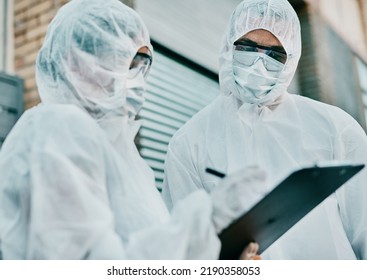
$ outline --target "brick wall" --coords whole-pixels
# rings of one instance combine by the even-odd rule
[[[366,48],[367,50],[367,1],[363,0],[357,0],[359,7],[359,9],[361,13],[361,19],[363,26],[364,37]],[[366,62],[367,64],[367,61],[365,61]]]
[[[54,16],[59,7],[68,1],[66,0],[14,0],[14,56],[15,60],[14,67],[17,74],[24,79],[25,93],[24,97],[25,101],[25,107],[28,108],[33,106],[39,103],[39,98],[36,87],[35,80],[35,69],[34,65],[38,50],[40,50],[48,24]]]
[[[26,109],[38,104],[40,101],[35,82],[35,61],[38,51],[41,46],[49,23],[55,15],[58,9],[63,5],[69,1],[67,0],[14,0],[14,60],[15,58],[14,69],[17,75],[24,79],[25,93],[24,98]],[[123,2],[130,6],[133,6],[133,0],[128,0]]]

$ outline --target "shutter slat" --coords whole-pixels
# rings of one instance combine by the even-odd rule
[[[164,144],[168,145],[169,141],[171,138],[171,137],[166,135],[162,135],[161,133],[142,127],[139,132],[139,136],[142,138],[147,138],[162,143],[166,143]]]
[[[149,119],[145,119],[142,126],[143,127],[165,134],[170,136],[174,134],[175,133],[176,129],[166,125],[159,123],[153,121]]]
[[[174,110],[162,107],[150,102],[146,102],[145,106],[144,107],[145,110],[153,112],[164,117],[166,117],[181,123],[185,123],[189,118],[190,120],[190,116],[185,116],[181,114]]]
[[[156,160],[163,161],[164,163],[166,153],[165,152],[161,152],[157,151],[147,148],[143,148],[140,150],[140,154],[144,157],[158,159]]]
[[[151,111],[144,108],[143,108],[140,113],[139,115],[143,120],[146,119],[169,126],[175,129],[177,129],[183,125],[183,123],[184,122],[175,120],[165,117],[167,116],[162,116],[162,115],[155,111]]]
[[[151,140],[147,138],[144,138],[140,139],[140,145],[142,146],[149,147],[156,150],[160,151],[165,152],[167,148],[167,145],[157,142],[153,140]]]

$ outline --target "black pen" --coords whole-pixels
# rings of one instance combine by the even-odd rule
[[[206,172],[213,175],[218,177],[223,178],[226,176],[225,174],[210,168],[206,168]]]

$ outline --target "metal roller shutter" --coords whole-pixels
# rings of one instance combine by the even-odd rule
[[[173,134],[195,114],[213,100],[219,93],[219,87],[217,81],[173,59],[155,51],[154,62],[148,81],[148,86],[145,105],[138,116],[144,120],[138,135],[137,142],[141,154],[154,171],[157,188],[161,190],[164,176],[164,162],[168,144]]]

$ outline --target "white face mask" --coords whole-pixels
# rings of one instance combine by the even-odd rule
[[[145,101],[144,92],[145,94],[146,88],[146,83],[142,74],[141,73],[136,76],[137,77],[132,78],[128,78],[126,81],[126,88],[127,92],[126,99],[126,107],[129,118],[130,119],[134,119],[141,109]]]
[[[234,50],[233,69],[235,80],[236,88],[233,93],[235,94],[237,98],[244,102],[257,102],[264,98],[274,87],[277,82],[281,72],[285,65],[271,58],[265,54],[252,52],[238,51]]]

